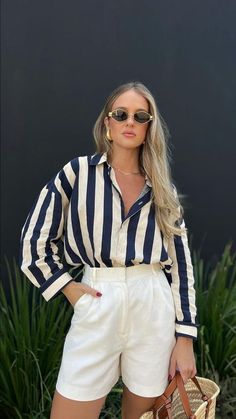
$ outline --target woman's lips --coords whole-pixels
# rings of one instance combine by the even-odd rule
[[[129,137],[133,137],[137,135],[135,134],[127,133],[123,133],[124,136]]]

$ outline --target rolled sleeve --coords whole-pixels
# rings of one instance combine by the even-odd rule
[[[196,306],[196,294],[194,286],[194,279],[193,266],[189,247],[187,234],[184,229],[185,225],[184,219],[180,217],[176,222],[182,230],[182,236],[175,235],[170,239],[168,241],[168,253],[173,262],[171,270],[171,288],[175,305],[176,313],[176,336],[183,336],[190,337],[197,340],[197,331],[198,325],[196,322],[197,311]]]
[[[76,177],[77,159],[74,159],[65,165],[42,189],[38,195],[27,217],[21,232],[19,264],[21,269],[28,278],[40,291],[45,300],[48,301],[57,296],[67,283],[74,279],[69,273],[68,264],[62,263],[59,256],[57,243],[63,239],[65,225],[67,218],[67,213],[74,182]]]

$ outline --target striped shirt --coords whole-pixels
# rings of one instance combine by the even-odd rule
[[[116,179],[114,170],[107,161],[107,153],[96,153],[92,155],[76,157],[67,163],[42,189],[38,195],[27,217],[21,232],[20,245],[20,268],[33,284],[39,288],[43,296],[47,301],[59,294],[64,286],[74,279],[70,271],[86,264],[92,267],[114,267],[156,263],[163,269],[170,284],[175,305],[176,315],[176,335],[196,338],[197,334],[195,296],[193,268],[186,232],[181,236],[175,236],[171,239],[166,239],[163,235],[156,222],[154,205],[151,199],[152,184],[149,178],[145,175],[145,185],[141,193],[129,210],[126,216],[121,191]],[[59,257],[57,243],[62,240],[64,248],[65,264]],[[180,220],[181,227],[185,226],[184,219]]]

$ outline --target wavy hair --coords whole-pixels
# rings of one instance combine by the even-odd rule
[[[112,109],[112,105],[121,94],[131,89],[135,91],[146,99],[149,105],[149,111],[153,118],[148,127],[145,139],[145,144],[140,145],[139,160],[139,169],[143,174],[147,174],[152,183],[151,199],[155,207],[156,220],[161,231],[167,239],[171,237],[175,234],[180,235],[188,229],[184,226],[181,226],[182,219],[184,211],[183,207],[180,203],[180,197],[175,186],[172,181],[170,166],[171,154],[168,143],[169,135],[169,131],[167,126],[159,111],[154,97],[146,86],[142,83],[138,81],[133,81],[121,85],[114,90],[107,99],[104,106],[93,127],[93,134],[98,154],[106,152],[108,157],[112,155],[112,141],[109,141],[106,136],[106,127],[104,123],[104,119]]]

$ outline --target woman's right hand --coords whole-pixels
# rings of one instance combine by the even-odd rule
[[[66,297],[72,306],[74,307],[75,304],[84,293],[86,293],[90,294],[94,297],[101,297],[102,294],[97,290],[84,283],[80,282],[72,281],[66,285],[61,291]]]

